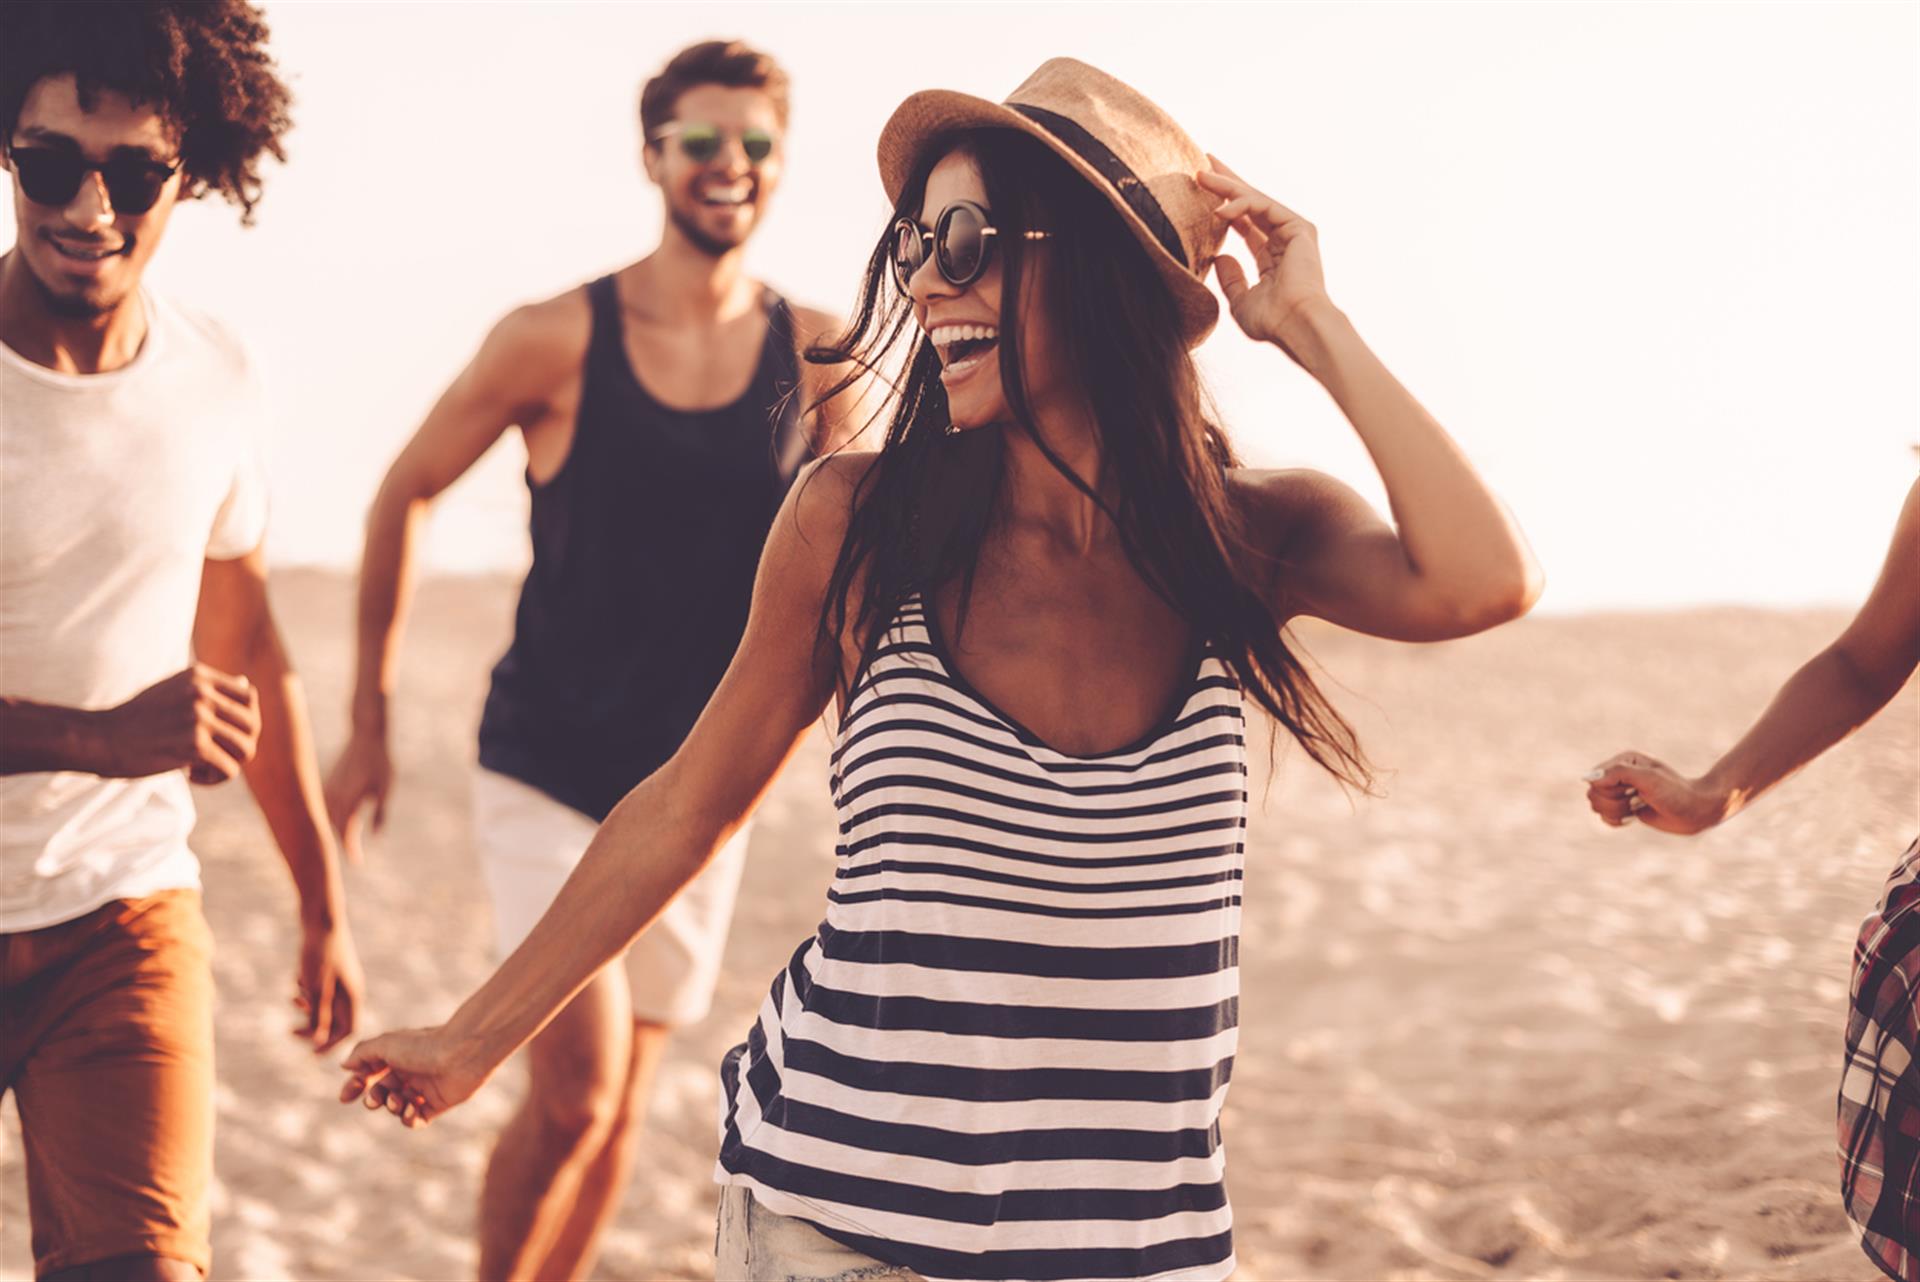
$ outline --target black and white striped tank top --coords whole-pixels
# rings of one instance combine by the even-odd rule
[[[1089,758],[1054,752],[960,680],[921,601],[908,600],[855,688],[835,738],[831,781],[839,822],[838,862],[825,920],[774,980],[748,1041],[724,1058],[719,1182],[745,1185],[769,1211],[802,1219],[854,1249],[933,1279],[1220,1279],[1235,1268],[1219,1121],[1237,1042],[1238,951],[1246,812],[1245,716],[1238,682],[1211,651],[1195,655],[1192,678],[1166,719],[1135,745]]]

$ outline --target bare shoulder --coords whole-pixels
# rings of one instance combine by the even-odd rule
[[[848,501],[881,457],[881,450],[845,450],[834,456],[816,460],[807,466],[807,473],[821,478],[840,491]]]
[[[1310,505],[1338,501],[1348,495],[1357,496],[1351,488],[1330,475],[1310,469],[1296,468],[1283,469],[1236,467],[1227,471],[1229,491],[1235,501],[1258,505]]]
[[[846,450],[808,462],[795,479],[770,534],[766,555],[769,561],[783,562],[791,570],[806,566],[808,575],[823,582],[840,556],[864,480],[879,455],[875,452]]]
[[[796,478],[787,508],[791,518],[792,532],[809,545],[828,548],[830,555],[837,556],[867,477],[880,456],[876,450],[843,450],[811,461]]]
[[[768,539],[756,585],[756,609],[765,617],[817,621],[828,601],[862,483],[878,454],[849,451],[811,461],[802,471],[789,492]]]
[[[584,289],[574,289],[557,297],[516,307],[495,323],[454,388],[466,403],[511,416],[535,414],[566,396],[579,377],[590,337],[591,315]]]
[[[502,359],[537,362],[543,365],[561,361],[576,363],[584,358],[591,331],[591,314],[585,287],[576,287],[552,298],[517,306],[498,321],[489,335],[482,354],[490,353]]]
[[[1310,543],[1331,532],[1374,522],[1379,519],[1365,499],[1349,485],[1325,473],[1309,469],[1261,469],[1241,467],[1228,471],[1228,495],[1237,512],[1267,539],[1287,544]]]

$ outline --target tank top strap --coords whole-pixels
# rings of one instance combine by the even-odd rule
[[[589,379],[620,373],[627,369],[620,302],[615,275],[609,274],[591,282],[587,287],[591,318],[591,325],[586,374]]]
[[[762,292],[769,328],[756,381],[772,418],[775,471],[788,483],[814,454],[804,420],[805,405],[801,379],[797,331],[792,310],[786,299],[769,286]]]
[[[799,365],[796,327],[791,307],[785,298],[769,286],[763,290],[763,303],[768,329],[767,340],[763,348],[764,358],[760,372],[787,386],[797,384]]]
[[[582,375],[580,409],[576,416],[574,451],[578,453],[596,449],[595,440],[612,425],[625,421],[646,395],[634,377],[625,348],[622,308],[614,273],[592,281],[587,288],[591,317],[590,337]]]

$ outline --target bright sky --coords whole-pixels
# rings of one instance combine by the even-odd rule
[[[1920,9],[1906,4],[1461,5],[1417,3],[1257,5],[666,5],[269,3],[274,49],[298,96],[290,165],[272,173],[255,229],[212,202],[177,215],[151,279],[239,325],[271,372],[280,411],[272,430],[277,563],[355,564],[364,510],[386,465],[498,315],[640,257],[658,238],[660,203],[638,168],[637,89],[675,50],[699,38],[740,35],[779,56],[795,84],[788,179],[751,253],[755,270],[794,298],[844,309],[886,214],[872,155],[885,116],[911,90],[946,86],[1000,99],[1045,57],[1069,53],[1116,73],[1167,107],[1205,146],[1319,225],[1331,292],[1385,359],[1451,430],[1518,514],[1548,572],[1547,609],[1859,602],[1872,582],[1902,497],[1920,465]],[[1282,356],[1223,326],[1201,353],[1229,430],[1252,462],[1320,467],[1386,501],[1362,448],[1324,394]],[[430,569],[514,569],[527,558],[520,446],[509,439],[442,500],[428,542]]]

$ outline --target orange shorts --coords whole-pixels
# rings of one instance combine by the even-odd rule
[[[212,1168],[213,1008],[211,937],[195,890],[175,890],[136,900],[117,900],[80,918],[40,930],[0,935],[0,1091],[14,1090],[23,1131],[32,1245],[38,1275],[128,1255],[154,1255],[184,1260],[205,1272],[210,1264],[208,1192]]]

